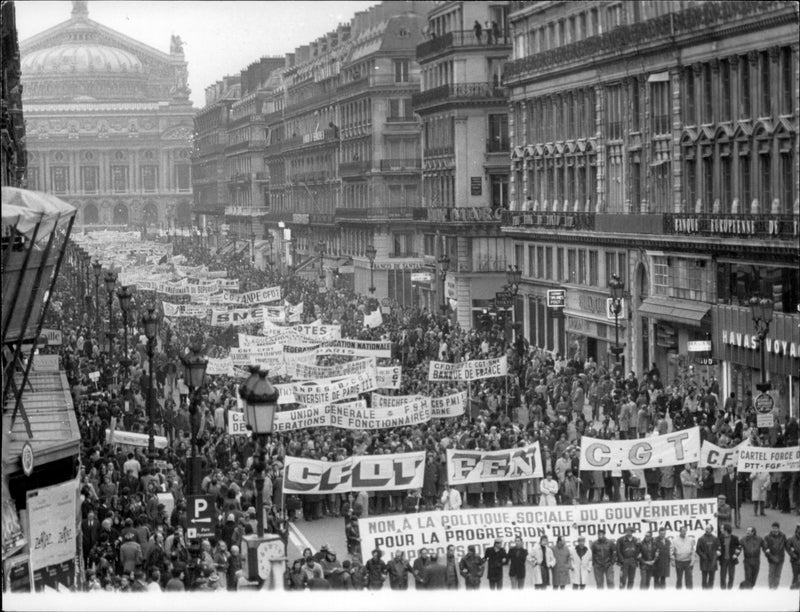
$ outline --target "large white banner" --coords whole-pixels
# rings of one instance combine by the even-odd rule
[[[446,418],[455,417],[463,415],[466,409],[467,397],[467,391],[461,391],[447,396],[431,398],[431,414],[432,418]]]
[[[543,477],[543,473],[539,443],[536,442],[526,447],[507,449],[499,451],[461,450],[447,449],[447,461],[448,483],[453,485],[499,481],[517,480]]]
[[[283,486],[284,492],[292,494],[317,494],[344,493],[352,491],[385,491],[421,488],[424,476],[425,451],[408,453],[377,455],[364,455],[354,456],[339,462],[328,462],[288,456],[285,459]]]
[[[318,350],[316,345],[306,345],[302,346],[284,345],[283,350],[283,357],[285,374],[291,376],[296,380],[296,367],[303,366],[316,363],[316,359],[318,354]]]
[[[227,291],[223,292],[225,303],[246,305],[248,306],[268,303],[281,300],[281,286],[275,286],[240,294]]]
[[[398,407],[412,403],[421,397],[420,395],[412,395],[390,396],[384,395],[377,393],[372,393],[372,406],[377,408]]]
[[[205,318],[208,312],[208,308],[206,306],[198,304],[174,304],[164,301],[162,301],[163,312],[165,317],[188,317],[200,319]]]
[[[60,484],[33,490],[27,492],[27,509],[29,525],[28,533],[31,571],[36,572],[37,570],[73,560],[77,555],[76,540],[78,481],[74,479]]]
[[[377,384],[374,372],[367,371],[356,375],[332,381],[319,381],[315,383],[303,383],[294,385],[293,393],[295,402],[305,404],[329,404],[356,397],[360,394],[374,390]]]
[[[310,342],[319,343],[341,339],[341,325],[335,325],[309,324],[307,325],[302,324],[295,325],[290,328],[303,338]]]
[[[347,339],[343,339],[327,343],[320,347],[320,355],[338,355],[361,356],[367,357],[372,356],[379,358],[391,358],[391,343],[388,341],[374,341]]]
[[[115,429],[112,437],[110,429],[106,429],[106,443],[140,447],[148,448],[149,438],[148,434],[124,431]],[[158,449],[167,448],[169,444],[167,437],[156,435],[154,437],[154,446]]]
[[[701,445],[700,440],[700,427],[695,427],[690,429],[677,431],[668,434],[633,440],[608,440],[591,438],[584,435],[581,439],[580,452],[580,471],[621,470],[633,470],[655,468],[699,462]]]
[[[338,376],[349,376],[367,371],[376,367],[376,361],[374,357],[366,357],[345,363],[328,366],[324,366],[309,364],[297,364],[295,379],[300,380],[309,380],[327,378],[332,378]]]
[[[258,365],[265,369],[275,370],[273,369],[283,365],[283,346],[279,345],[270,345],[266,346],[252,346],[244,348],[231,347],[229,356],[232,362],[233,366],[246,368],[250,366]]]
[[[688,500],[627,502],[547,507],[516,507],[424,512],[416,514],[387,516],[372,516],[359,519],[362,550],[369,551],[380,548],[385,558],[393,557],[397,551],[403,551],[408,560],[413,560],[422,546],[443,556],[448,545],[454,545],[457,558],[466,554],[468,545],[475,545],[481,553],[498,538],[507,549],[519,536],[530,551],[545,534],[552,543],[560,535],[569,544],[575,543],[578,537],[586,537],[588,545],[596,539],[598,528],[605,528],[608,539],[615,540],[622,536],[627,527],[631,527],[639,540],[648,532],[664,528],[668,537],[676,538],[681,527],[686,527],[689,535],[696,539],[702,536],[706,525],[716,526],[717,499]]]
[[[265,307],[260,307],[225,310],[219,309],[212,309],[211,314],[211,320],[210,324],[213,326],[244,325],[257,323],[261,323],[263,319],[263,311]]]
[[[294,431],[311,427],[338,426],[338,419],[333,419],[331,415],[335,413],[337,414],[350,409],[366,409],[366,400],[356,400],[334,405],[314,405],[291,410],[276,412],[274,419],[274,432],[281,432]]]
[[[711,443],[706,440],[702,442],[700,454],[700,459],[698,464],[700,468],[708,467],[717,468],[722,468],[730,466],[736,467],[738,465],[739,449],[745,446],[749,446],[749,440],[744,441],[735,447],[729,448],[720,447]]]
[[[739,453],[737,469],[742,472],[793,472],[800,471],[800,446],[788,447],[781,448],[748,446],[740,448]]]
[[[234,376],[234,367],[232,359],[229,356],[224,358],[208,358],[208,362],[206,370],[206,374],[211,376],[218,375]]]
[[[457,363],[453,363],[434,361],[430,361],[428,381],[469,381],[507,375],[508,371],[507,357],[503,356],[499,358],[480,360],[473,360]]]
[[[377,368],[377,386],[381,389],[399,389],[402,381],[402,366],[382,366]]]

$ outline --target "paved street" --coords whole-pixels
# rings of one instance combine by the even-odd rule
[[[336,552],[339,562],[347,558],[343,518],[327,517],[321,520],[309,521],[299,519],[291,524],[288,554],[290,561],[300,557],[305,547],[309,547],[316,553],[323,544],[328,544],[331,550]],[[745,527],[755,525],[757,534],[763,536],[769,532],[772,522],[777,520],[781,524],[781,529],[789,538],[794,531],[795,526],[800,523],[800,518],[796,515],[784,514],[774,510],[766,510],[766,516],[752,516],[752,504],[747,504],[742,510],[742,527],[734,530],[734,534],[741,538],[745,535]],[[757,583],[757,587],[767,588],[768,566],[766,560],[763,556]],[[787,558],[784,564],[781,579],[781,588],[788,588],[791,582],[791,567]],[[737,567],[734,581],[735,589],[745,577],[740,563]],[[700,572],[697,564],[694,569],[694,588],[700,590]],[[674,570],[668,580],[668,586],[674,586],[675,582]],[[527,586],[533,588],[530,572],[528,572]],[[484,577],[483,587],[488,588],[488,580]],[[715,577],[715,584],[719,585],[719,573]],[[589,589],[595,584],[591,578]],[[615,578],[620,579],[618,570]],[[639,576],[637,571],[637,585]]]

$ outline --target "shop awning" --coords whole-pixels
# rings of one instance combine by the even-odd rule
[[[662,297],[647,297],[637,311],[641,314],[660,320],[664,320],[696,327],[700,327],[702,319],[710,312],[711,305],[704,302]]]
[[[80,432],[65,372],[33,372],[29,377],[30,387],[26,387],[22,399],[32,429],[33,437],[28,438],[23,420],[17,418],[9,436],[4,438],[8,445],[3,454],[7,469],[11,473],[21,470],[20,456],[25,442],[29,442],[33,451],[35,466],[80,454]],[[3,428],[9,427],[15,399],[11,396],[3,409]]]

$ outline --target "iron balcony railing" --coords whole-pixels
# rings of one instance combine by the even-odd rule
[[[337,220],[427,220],[427,209],[419,207],[372,207],[370,208],[337,208],[335,213]]]
[[[417,46],[416,51],[417,62],[423,60],[430,56],[447,51],[451,49],[460,48],[478,47],[482,48],[494,46],[511,45],[511,39],[507,32],[500,31],[497,36],[494,31],[490,33],[482,27],[480,39],[473,29],[451,31],[436,37]]]
[[[506,88],[485,82],[468,82],[470,83],[447,84],[414,94],[412,98],[412,107],[417,108],[445,102],[488,100],[496,99],[498,102],[507,100],[507,93]]]
[[[380,161],[380,167],[381,171],[400,171],[417,170],[421,169],[421,159],[415,158],[406,158],[402,159],[385,159]]]

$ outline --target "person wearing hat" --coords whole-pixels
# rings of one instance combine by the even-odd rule
[[[597,588],[602,589],[606,587],[610,589],[614,589],[614,566],[616,559],[616,550],[612,542],[606,539],[606,532],[603,527],[598,530],[598,538],[592,543],[591,550],[593,567]]]
[[[467,590],[477,590],[480,586],[481,580],[484,570],[484,564],[482,559],[478,556],[474,545],[469,545],[467,549],[467,554],[459,561],[459,571],[465,582],[465,586]]]
[[[501,539],[495,539],[492,547],[486,549],[484,554],[483,559],[487,567],[487,576],[489,580],[490,590],[502,590],[502,575],[503,566],[508,564],[508,554],[503,545]]]

